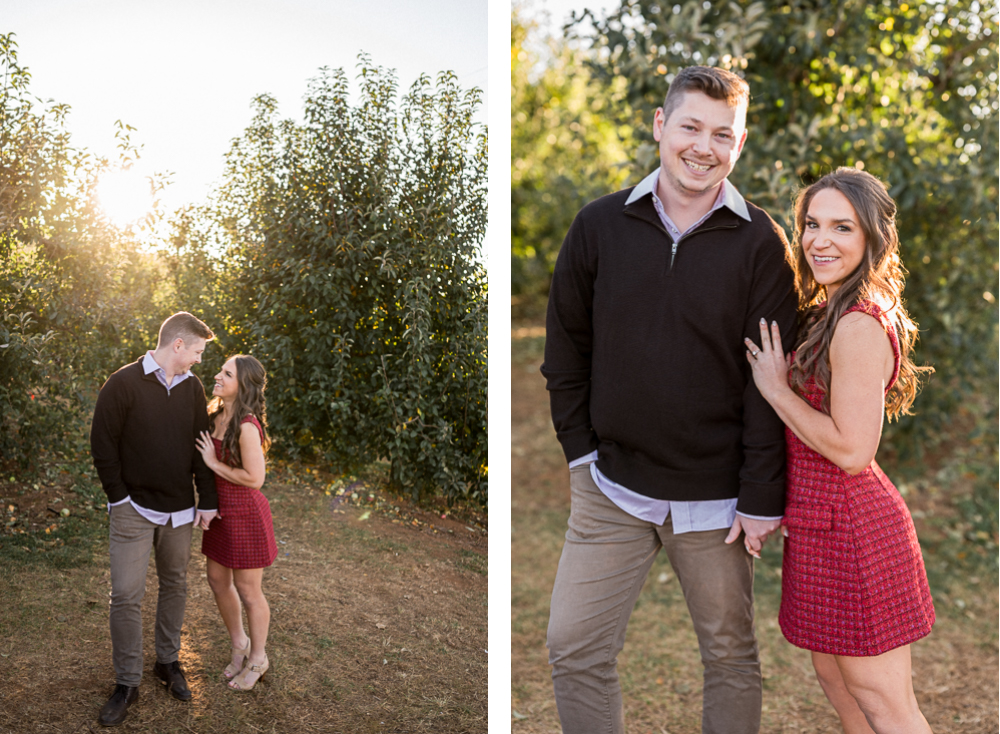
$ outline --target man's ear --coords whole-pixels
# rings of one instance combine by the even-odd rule
[[[653,131],[654,141],[659,142],[662,136],[662,127],[664,122],[663,111],[663,107],[658,107],[654,114]]]

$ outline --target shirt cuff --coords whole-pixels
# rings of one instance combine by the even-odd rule
[[[598,451],[595,450],[590,453],[573,460],[568,463],[568,468],[571,469],[584,464],[595,462],[598,458]]]
[[[130,495],[128,495],[123,499],[113,503],[107,503],[108,513],[111,507],[121,505],[125,503],[130,501]]]
[[[737,515],[748,518],[758,520],[767,521],[782,520],[784,515],[774,516],[763,516],[753,515],[737,511]]]

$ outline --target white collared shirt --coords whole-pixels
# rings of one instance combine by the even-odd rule
[[[169,386],[166,380],[166,371],[155,360],[153,351],[147,351],[143,359],[142,365],[145,376],[153,372],[160,382],[167,390],[169,395],[170,390],[189,377],[193,376],[193,372],[189,370],[182,374],[175,374]]]

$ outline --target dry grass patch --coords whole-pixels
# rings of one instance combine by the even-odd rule
[[[152,674],[156,579],[151,565],[143,608],[145,656],[140,698],[119,730],[129,732],[275,732],[295,734],[302,732],[486,732],[487,624],[486,532],[479,517],[443,518],[374,492],[383,505],[405,506],[395,515],[336,502],[316,483],[300,483],[288,474],[264,487],[271,500],[280,555],[263,579],[272,614],[268,653],[272,668],[250,693],[228,691],[221,673],[229,657],[228,639],[207,584],[199,531],[195,531],[181,659],[195,698],[189,705],[170,699]],[[0,732],[83,732],[103,730],[95,720],[114,683],[108,625],[107,532],[92,536],[92,560],[81,559],[75,567],[58,568],[38,551],[24,552],[32,562],[5,565],[0,574]]]

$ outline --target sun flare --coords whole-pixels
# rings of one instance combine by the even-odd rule
[[[101,208],[116,225],[124,227],[135,223],[145,217],[153,209],[153,197],[149,179],[133,169],[126,170],[111,170],[102,175],[97,185],[97,193]]]

